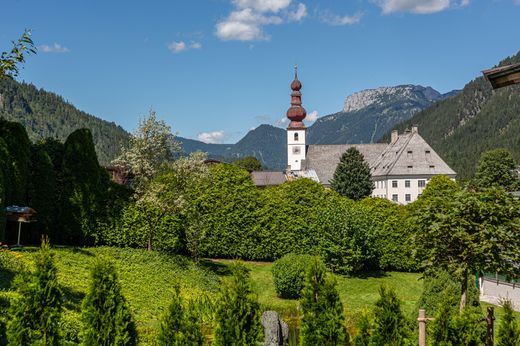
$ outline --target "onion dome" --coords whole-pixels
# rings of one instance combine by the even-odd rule
[[[291,94],[291,107],[287,111],[287,118],[292,121],[289,125],[289,128],[303,128],[305,127],[302,121],[306,116],[306,110],[300,105],[302,104],[301,99],[301,94],[300,90],[302,86],[301,82],[298,79],[297,72],[297,68],[295,65],[295,76],[293,81],[291,84],[291,89],[293,90]]]

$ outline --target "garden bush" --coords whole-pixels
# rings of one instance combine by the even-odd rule
[[[304,285],[305,278],[305,274],[309,265],[312,261],[312,256],[304,254],[300,254],[290,253],[275,261],[272,268],[272,273],[275,289],[278,295],[282,298],[300,298],[300,293]]]

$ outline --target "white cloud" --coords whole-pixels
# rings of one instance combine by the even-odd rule
[[[202,132],[197,135],[197,139],[205,143],[212,144],[217,144],[221,143],[228,138],[228,134],[224,133],[226,132],[222,130],[218,131],[208,132]]]
[[[167,45],[168,49],[174,53],[178,53],[191,49],[200,49],[202,48],[202,44],[198,42],[193,41],[188,44],[187,44],[183,41],[179,41],[177,42],[175,41]]]
[[[289,123],[289,119],[286,117],[284,117],[280,119],[275,122],[274,125],[277,126],[282,127]]]
[[[301,21],[307,14],[307,10],[305,5],[301,3],[295,8],[290,7],[292,0],[230,0],[235,7],[227,17],[216,24],[216,36],[222,40],[252,41],[265,40],[269,40],[270,36],[265,33],[263,29],[265,25],[278,25],[290,21]]]
[[[38,46],[38,50],[44,53],[66,53],[70,52],[69,48],[68,48],[57,43],[52,44],[54,45],[42,45]]]
[[[338,26],[351,25],[359,23],[361,21],[363,14],[362,12],[358,12],[353,15],[349,16],[350,15],[341,16],[333,13],[329,11],[323,11],[320,15],[320,19],[321,21],[331,25]]]
[[[243,9],[250,8],[256,11],[261,12],[272,12],[276,13],[283,9],[287,8],[290,4],[292,0],[232,0],[232,3],[238,8]]]
[[[307,121],[312,122],[316,121],[319,115],[317,111],[315,109],[314,111],[307,115],[306,118]]]
[[[384,14],[390,14],[398,12],[409,12],[419,14],[427,14],[439,12],[454,7],[463,7],[469,5],[470,0],[379,0],[378,3],[382,9]]]
[[[299,3],[297,8],[296,11],[292,12],[291,11],[288,15],[289,20],[294,21],[300,21],[307,16],[307,9],[305,4],[301,3]]]

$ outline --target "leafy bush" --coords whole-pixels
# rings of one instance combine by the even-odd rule
[[[283,298],[300,298],[300,293],[304,285],[305,275],[308,267],[312,260],[312,256],[290,253],[275,261],[272,267],[272,273],[275,289],[278,295]]]
[[[355,203],[345,198],[336,196],[329,199],[320,212],[316,228],[318,234],[315,235],[319,244],[319,252],[324,262],[332,271],[340,273],[347,274],[368,270],[377,269],[377,250],[374,239],[374,223],[371,215],[366,212],[359,203]]]

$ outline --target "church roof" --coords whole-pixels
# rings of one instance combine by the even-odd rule
[[[370,167],[373,178],[392,176],[409,176],[424,175],[428,176],[437,175],[446,175],[455,178],[456,172],[451,169],[418,133],[416,127],[412,131],[408,131],[396,137],[392,143],[362,144],[316,145],[309,145],[307,148],[306,163],[306,169],[311,169],[315,170],[322,184],[330,184],[337,166],[343,153],[349,148],[354,147],[359,150]]]
[[[343,153],[351,147],[356,147],[364,157],[370,166],[373,162],[374,164],[388,144],[339,144],[335,145],[310,145],[307,147],[306,162],[307,169],[314,169],[321,183],[328,185],[332,179],[337,166]]]

